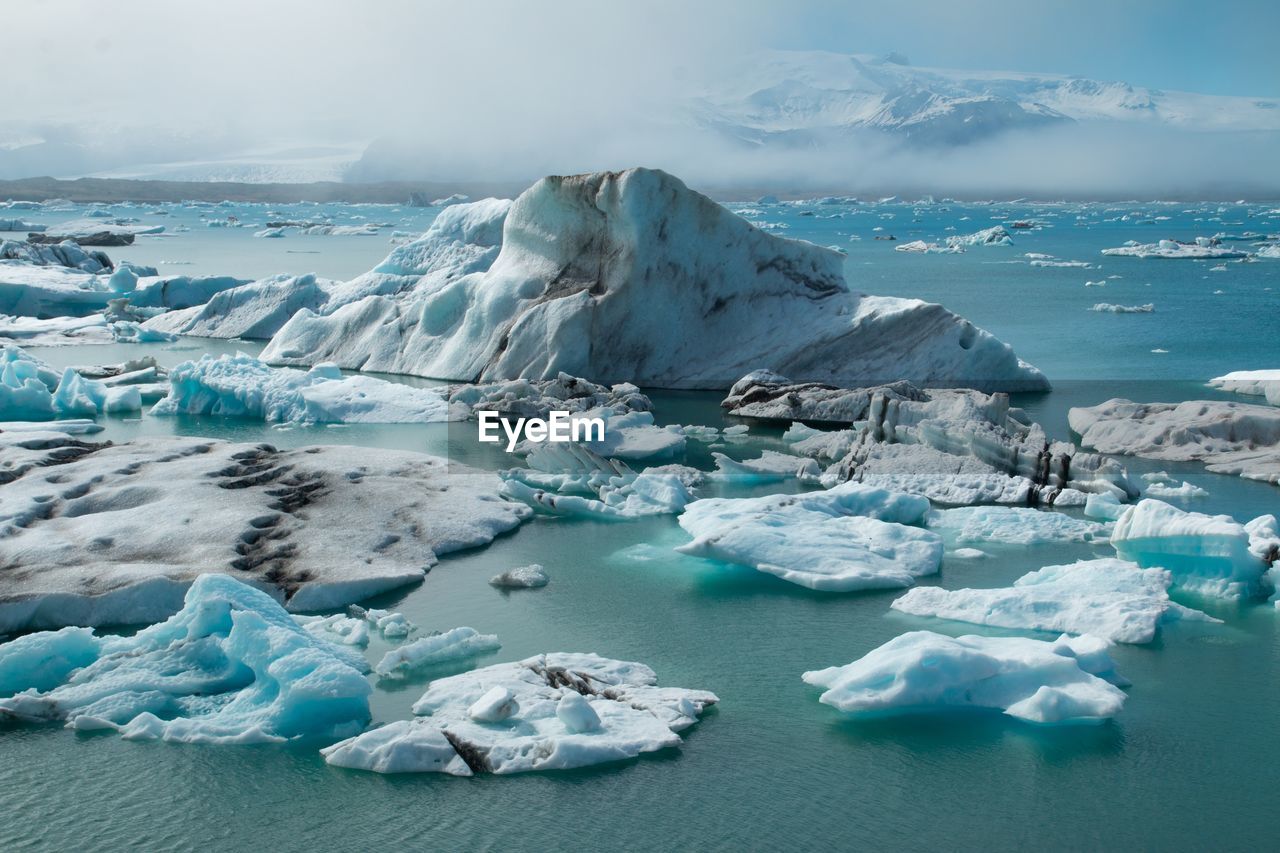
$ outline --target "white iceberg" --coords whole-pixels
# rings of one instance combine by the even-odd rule
[[[1156,243],[1146,244],[1131,243],[1122,247],[1101,250],[1103,255],[1114,256],[1128,256],[1142,258],[1175,259],[1198,259],[1243,258],[1248,256],[1248,252],[1226,247],[1214,238],[1198,237],[1192,242],[1186,242],[1164,239]]]
[[[78,730],[114,729],[128,739],[157,739],[193,743],[254,743],[306,736],[341,737],[359,731],[368,721],[370,688],[361,656],[307,632],[266,593],[224,575],[202,575],[192,583],[177,614],[132,636],[97,636],[83,627],[28,635],[0,646],[0,709],[0,718],[32,722],[59,720]]]
[[[442,396],[431,389],[414,387],[362,375],[344,376],[333,365],[320,365],[308,371],[272,367],[242,352],[234,356],[204,356],[197,362],[184,362],[169,370],[170,392],[151,409],[151,415],[199,414],[253,418],[272,423],[422,423],[448,420],[449,406]]]
[[[705,708],[718,702],[716,695],[705,691],[658,687],[655,673],[644,664],[612,660],[593,654],[555,653],[487,667],[434,681],[413,708],[419,719],[391,723],[320,750],[328,764],[383,773],[442,772],[463,777],[481,773],[503,774],[575,768],[620,761],[681,744],[678,733],[696,722]]]
[[[1062,512],[1026,507],[996,506],[964,506],[930,512],[927,518],[928,528],[945,532],[958,543],[994,543],[1030,545],[1058,542],[1105,542],[1109,531],[1105,525],[1073,517]]]
[[[1249,396],[1262,396],[1271,405],[1280,406],[1280,370],[1256,370],[1252,371],[1235,371],[1210,380],[1209,385],[1224,390]]]
[[[1046,642],[1032,639],[972,636],[949,637],[924,630],[898,636],[848,665],[803,673],[804,682],[826,689],[819,700],[853,716],[876,716],[973,708],[993,709],[1023,721],[1044,725],[1099,723],[1121,712],[1126,696],[1116,685],[1125,683],[1115,672],[1106,641],[1089,635]]]
[[[549,576],[543,567],[538,564],[531,564],[503,572],[491,578],[489,582],[493,586],[505,589],[538,588],[545,586],[549,583]]]
[[[677,551],[742,564],[817,591],[844,591],[907,587],[921,577],[938,572],[944,548],[938,535],[911,525],[920,523],[930,508],[927,500],[850,482],[822,492],[737,499],[718,498],[698,500],[688,506],[679,518],[680,526],[694,538]]]
[[[501,648],[496,635],[481,634],[472,628],[466,626],[420,638],[387,652],[373,670],[382,677],[401,677],[414,670],[441,663],[471,658]]]
[[[1141,568],[1133,563],[1108,557],[1065,565],[1048,566],[1019,577],[1010,588],[947,590],[939,587],[915,587],[893,602],[890,607],[904,613],[1003,628],[1077,634],[1090,634],[1114,642],[1142,644],[1153,641],[1160,626],[1183,618],[1219,622],[1199,611],[1170,602],[1168,592],[1173,576],[1162,568]]]
[[[506,216],[500,253],[487,270],[395,295],[373,295],[324,314],[300,310],[273,339],[261,356],[271,363],[308,364],[331,361],[341,366],[469,381],[551,377],[566,372],[604,382],[627,381],[659,387],[724,388],[754,365],[765,361],[795,377],[862,384],[890,377],[942,384],[1025,389],[1048,387],[1042,373],[1020,361],[1008,346],[936,304],[854,294],[843,281],[841,254],[767,234],[659,170],[633,169],[624,172],[545,178],[519,196]],[[805,335],[778,336],[778,328],[805,329]]]
[[[1088,310],[1093,312],[1102,313],[1124,314],[1131,313],[1152,313],[1156,310],[1154,304],[1150,303],[1130,306],[1126,305],[1109,303],[1097,303]]]

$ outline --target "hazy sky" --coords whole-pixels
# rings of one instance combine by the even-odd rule
[[[1206,93],[1280,97],[1280,1],[1263,0],[1209,3],[1183,0],[876,0],[785,0],[657,0],[650,2],[499,0],[330,0],[6,0],[4,60],[12,95],[0,119],[0,145],[14,145],[14,127],[29,124],[48,140],[76,125],[69,140],[117,151],[116,160],[217,157],[224,150],[278,144],[359,144],[390,136],[408,140],[444,172],[490,162],[521,172],[627,165],[640,158],[654,165],[693,163],[683,129],[664,132],[663,122],[678,122],[676,105],[703,81],[759,48],[822,49],[845,53],[902,53],[916,66],[1054,72]],[[715,165],[718,151],[692,152]]]

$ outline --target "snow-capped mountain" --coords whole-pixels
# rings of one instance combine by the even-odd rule
[[[870,129],[886,131],[922,144],[961,145],[1009,131],[1074,122],[1140,122],[1200,131],[1280,130],[1280,101],[1242,97],[1215,96],[1141,88],[1122,82],[1104,82],[1062,75],[914,68],[900,55],[878,57],[821,52],[773,51],[758,55],[724,77],[724,82],[711,84],[694,100],[693,111],[698,122],[730,137],[754,144],[816,144],[851,131]]]

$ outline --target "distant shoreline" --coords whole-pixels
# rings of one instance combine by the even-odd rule
[[[519,181],[395,182],[363,183],[349,182],[271,183],[207,182],[93,178],[63,179],[38,177],[0,181],[0,201],[9,200],[38,202],[63,198],[75,203],[159,203],[189,201],[287,204],[292,203],[349,203],[408,204],[411,193],[430,200],[461,193],[473,199],[488,197],[514,198],[536,180]],[[1274,203],[1280,201],[1278,195],[1219,188],[1203,195],[1179,193],[1162,198],[1104,197],[1093,195],[1063,193],[1047,196],[1034,193],[1011,193],[1000,197],[932,192],[939,200],[944,196],[960,202],[1034,203],[1071,202],[1134,203],[1172,202],[1189,203],[1230,203],[1241,200],[1251,203]],[[765,185],[750,187],[717,187],[688,182],[695,189],[719,201],[746,203],[764,196],[774,196],[784,201],[847,196],[869,201],[892,196],[903,196],[908,202],[929,194],[928,190],[912,189],[851,190],[837,187],[800,189]]]

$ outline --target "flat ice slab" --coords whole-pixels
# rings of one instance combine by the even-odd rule
[[[1133,563],[1111,557],[1043,568],[1029,573],[1016,580],[1010,588],[948,590],[938,587],[915,587],[891,604],[893,609],[912,615],[933,617],[995,627],[1074,634],[1091,634],[1114,642],[1151,643],[1161,625],[1184,618],[1218,622],[1201,612],[1171,602],[1167,593],[1173,578],[1168,571],[1156,568],[1144,569]]]
[[[677,733],[695,723],[705,708],[719,701],[715,695],[705,691],[658,687],[656,674],[644,664],[607,659],[594,654],[550,653],[511,663],[498,664],[435,681],[413,707],[418,719],[390,723],[321,750],[330,765],[384,773],[439,772],[462,776],[484,773],[502,774],[574,768],[624,760],[682,743]]]
[[[429,455],[372,448],[318,447],[282,451],[265,444],[237,444],[202,438],[157,438],[111,446],[67,435],[53,423],[35,432],[0,432],[0,528],[0,610],[0,633],[68,625],[134,624],[165,619],[179,609],[188,586],[201,573],[221,571],[269,590],[295,612],[334,608],[420,580],[440,554],[485,544],[532,514],[527,507],[500,499],[498,477]]]

